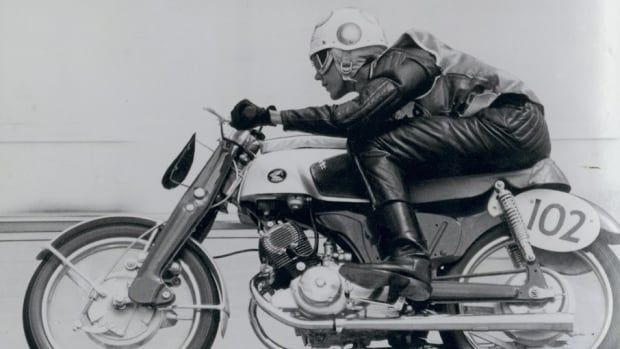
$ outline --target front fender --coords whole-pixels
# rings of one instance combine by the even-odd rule
[[[151,219],[147,218],[131,216],[107,216],[103,217],[99,217],[78,223],[66,229],[54,238],[50,243],[54,248],[58,248],[70,240],[83,233],[96,228],[118,225],[134,225],[141,228],[149,229],[155,226],[157,222]],[[48,255],[52,253],[44,248],[36,257],[38,260],[42,260]]]
[[[146,229],[152,228],[158,223],[152,219],[133,216],[107,216],[91,219],[77,224],[66,229],[49,243],[55,248],[61,246],[68,241],[85,232],[97,228],[118,225],[134,225]],[[223,337],[226,331],[228,319],[230,315],[230,309],[227,291],[225,285],[222,275],[213,258],[209,256],[205,249],[195,239],[190,239],[186,244],[186,248],[190,248],[201,260],[204,265],[213,273],[219,296],[219,301],[223,306],[223,310],[221,314],[220,331]],[[35,257],[39,260],[42,260],[52,253],[48,250],[44,249]]]

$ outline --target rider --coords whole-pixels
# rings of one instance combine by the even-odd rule
[[[262,125],[282,124],[285,130],[295,130],[324,135],[347,137],[349,150],[360,168],[376,214],[384,225],[379,246],[384,262],[374,265],[373,269],[406,277],[410,282],[404,295],[416,300],[426,300],[430,295],[430,265],[427,247],[406,194],[405,177],[433,168],[442,173],[460,174],[515,169],[529,166],[550,154],[550,142],[542,106],[534,93],[525,87],[521,81],[443,43],[430,34],[412,29],[405,33],[389,48],[382,29],[374,17],[358,9],[347,8],[333,11],[315,26],[310,45],[310,58],[316,69],[315,79],[322,82],[333,100],[352,92],[358,93],[354,99],[340,104],[278,111],[274,107],[262,108],[247,100],[240,101],[231,112],[232,125],[239,129],[247,129]]]

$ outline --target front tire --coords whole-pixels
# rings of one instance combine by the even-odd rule
[[[575,327],[572,334],[552,333],[543,331],[503,332],[484,333],[456,331],[440,333],[447,348],[478,349],[500,347],[495,344],[503,342],[518,345],[519,348],[541,348],[620,349],[620,261],[606,243],[600,238],[584,250],[566,253],[558,253],[535,249],[539,263],[545,272],[545,277],[548,283],[558,285],[566,285],[566,291],[570,290],[572,294],[570,301],[575,313]],[[449,273],[455,275],[489,271],[485,265],[490,265],[490,259],[496,264],[503,264],[500,269],[504,270],[511,264],[507,247],[513,243],[504,227],[498,227],[482,237]],[[471,308],[463,304],[448,308],[451,313],[471,313],[478,305],[472,304]],[[492,278],[473,278],[471,282],[493,283]],[[521,306],[522,311],[535,312],[544,310]],[[509,309],[511,307],[498,303],[494,309]],[[507,283],[500,278],[495,278],[495,283]]]
[[[88,285],[50,253],[41,263],[35,272],[28,286],[23,306],[23,324],[29,347],[42,349],[107,347],[124,348],[144,347],[149,348],[210,348],[216,335],[220,320],[218,311],[195,311],[191,309],[179,309],[172,312],[129,304],[122,310],[109,306],[112,295],[89,301]],[[104,288],[113,289],[118,295],[136,273],[123,262],[137,260],[145,241],[137,240],[148,228],[127,223],[95,228],[82,233],[56,248],[94,282],[101,282]],[[201,261],[200,257],[188,248],[179,253],[177,261],[183,268],[172,288],[177,295],[176,304],[218,304],[220,299],[212,272]],[[113,269],[112,264],[118,259],[132,242],[136,243]],[[102,329],[108,328],[107,332],[97,333]]]

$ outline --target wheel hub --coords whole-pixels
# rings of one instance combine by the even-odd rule
[[[108,346],[125,346],[140,345],[151,339],[162,326],[166,317],[162,311],[133,303],[128,297],[128,287],[133,279],[133,275],[128,273],[112,273],[103,281],[102,286],[108,296],[104,298],[95,298],[90,304],[82,321],[87,324],[75,326],[85,332],[94,340]]]
[[[520,303],[501,303],[500,308],[500,312],[506,314],[526,314],[572,312],[571,305],[572,293],[569,285],[559,273],[547,268],[541,268],[545,276],[548,287],[545,293],[551,293],[555,295],[554,299],[544,302]],[[510,331],[505,333],[514,340],[519,343],[530,346],[543,346],[553,341],[563,334],[562,332],[548,331]],[[521,285],[525,283],[525,274],[516,274],[506,282],[510,285]],[[538,291],[535,289],[530,292]]]

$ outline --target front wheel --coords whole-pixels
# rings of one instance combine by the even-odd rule
[[[555,300],[544,305],[495,302],[481,303],[464,303],[449,308],[450,312],[464,314],[487,314],[572,312],[575,316],[574,331],[570,333],[547,331],[525,331],[483,332],[467,331],[441,333],[445,345],[450,348],[475,349],[498,348],[530,348],[613,349],[620,348],[620,262],[609,246],[599,239],[584,250],[566,253],[558,253],[534,249],[548,285],[556,293]],[[452,270],[450,274],[473,274],[514,269],[514,243],[507,232],[502,226],[482,237]],[[519,285],[525,283],[525,273],[480,277],[460,280],[464,282],[474,282]]]
[[[52,254],[45,258],[35,272],[29,284],[23,307],[23,318],[25,334],[31,348],[88,348],[99,347],[110,348],[210,348],[215,337],[219,323],[219,311],[200,311],[184,308],[156,309],[132,303],[127,296],[128,286],[136,275],[145,241],[143,236],[146,228],[128,224],[120,224],[112,226],[101,227],[90,230],[62,244],[58,249],[82,274],[101,285],[106,297],[96,297],[89,284]],[[211,272],[193,251],[186,249],[179,254],[175,272],[167,275],[166,282],[176,295],[175,305],[217,304],[220,298]]]

